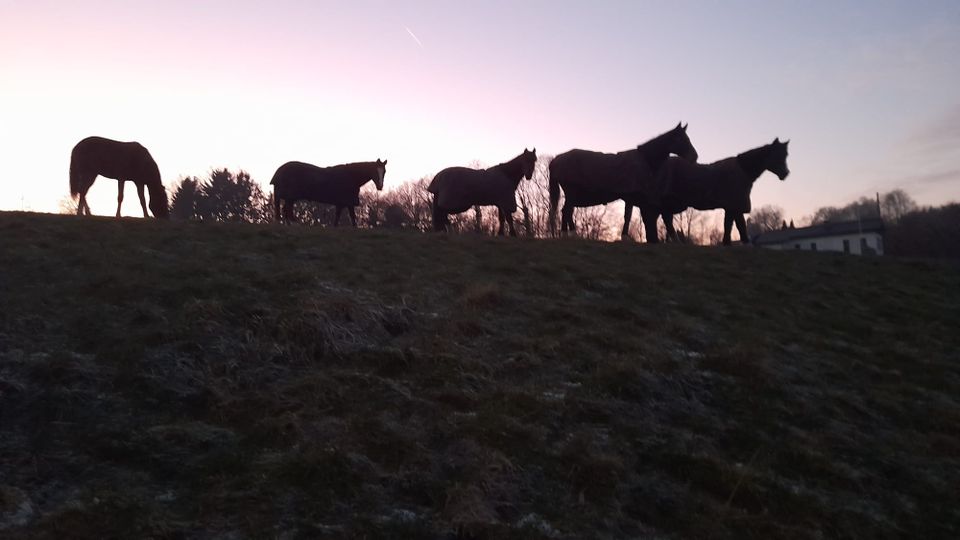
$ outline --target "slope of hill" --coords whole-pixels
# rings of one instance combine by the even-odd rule
[[[389,231],[202,224],[0,213],[0,537],[150,537],[553,538],[693,537],[700,538],[825,538],[957,537],[960,533],[960,271],[937,263],[753,250],[439,236]]]

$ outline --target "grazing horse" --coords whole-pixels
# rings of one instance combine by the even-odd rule
[[[657,181],[661,193],[660,202],[652,217],[655,223],[658,212],[662,216],[667,232],[667,239],[679,240],[673,225],[673,215],[689,208],[700,210],[724,209],[724,228],[723,245],[730,245],[732,224],[736,223],[742,243],[750,243],[743,214],[751,212],[750,194],[754,183],[764,171],[770,171],[782,181],[789,175],[787,161],[789,141],[780,142],[778,137],[771,143],[710,164],[695,164],[673,158],[669,159],[658,174]],[[648,210],[641,207],[642,216]]]
[[[535,148],[531,150],[525,149],[523,153],[509,161],[484,170],[478,170],[462,167],[452,167],[439,171],[427,188],[433,195],[433,222],[435,230],[444,232],[449,224],[448,215],[462,213],[475,205],[493,205],[497,207],[499,216],[499,226],[498,235],[503,235],[505,223],[509,225],[510,236],[516,236],[513,220],[513,214],[517,208],[515,193],[518,185],[522,178],[531,179],[537,159]]]
[[[145,147],[136,142],[122,142],[100,137],[88,137],[76,144],[71,153],[70,172],[70,182],[71,196],[79,199],[77,215],[90,215],[90,209],[85,196],[98,175],[118,180],[118,198],[116,217],[120,217],[125,181],[132,181],[136,186],[144,217],[148,217],[147,206],[144,195],[144,187],[148,187],[150,194],[150,209],[156,218],[169,218],[169,211],[166,191],[162,183],[157,164]]]
[[[671,153],[696,163],[698,156],[686,133],[687,127],[679,123],[675,128],[633,149],[612,154],[576,149],[557,155],[550,164],[550,180],[549,185],[550,205],[549,226],[551,231],[555,231],[557,207],[562,187],[565,198],[561,219],[561,233],[575,232],[573,217],[574,208],[598,205],[629,197],[639,203],[656,203],[655,175]],[[656,215],[650,223],[646,223],[648,241],[656,241]]]
[[[296,161],[288,162],[280,166],[274,174],[270,184],[274,186],[274,203],[277,222],[291,223],[296,221],[293,211],[295,202],[302,200],[334,205],[336,209],[334,226],[338,226],[343,209],[347,207],[352,226],[357,227],[355,208],[360,204],[359,197],[360,188],[372,179],[378,191],[383,189],[383,185],[387,160],[373,162],[360,162],[327,167],[321,167]],[[281,200],[283,204],[283,211],[281,215]]]

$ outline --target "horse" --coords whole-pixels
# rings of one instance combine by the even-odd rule
[[[169,218],[169,212],[167,195],[156,163],[146,148],[137,142],[122,142],[96,136],[86,138],[77,143],[72,150],[69,172],[71,195],[75,200],[79,195],[77,215],[91,215],[90,209],[85,197],[98,175],[118,180],[118,193],[116,217],[120,217],[125,181],[132,181],[136,186],[144,217],[149,217],[144,194],[144,186],[148,187],[150,194],[150,209],[156,218]]]
[[[536,149],[530,150],[525,149],[523,153],[507,162],[483,170],[479,170],[462,167],[449,167],[436,174],[427,189],[433,196],[433,223],[436,231],[445,231],[449,225],[449,215],[463,212],[474,206],[481,205],[494,205],[498,208],[499,224],[498,235],[503,235],[505,224],[509,225],[510,236],[516,236],[513,215],[517,208],[515,193],[520,181],[524,178],[531,179],[537,159]]]
[[[686,134],[687,126],[679,122],[676,127],[632,149],[613,154],[577,149],[570,150],[556,156],[550,164],[549,196],[550,200],[549,229],[555,232],[557,207],[562,187],[565,198],[561,222],[561,233],[575,232],[573,217],[574,208],[605,204],[628,196],[640,203],[657,203],[654,181],[656,173],[671,154],[676,154],[692,162],[696,162],[698,154]],[[651,223],[644,222],[648,232],[648,241],[657,242],[655,214]],[[654,231],[652,238],[649,231]]]
[[[789,175],[787,161],[789,141],[782,142],[777,138],[771,143],[710,164],[696,164],[671,157],[658,173],[657,182],[660,193],[660,203],[654,208],[641,208],[641,215],[652,210],[654,224],[658,214],[662,216],[669,240],[679,240],[673,225],[673,215],[691,207],[698,210],[724,209],[724,228],[723,245],[730,245],[732,224],[736,223],[742,243],[750,243],[743,214],[751,212],[750,194],[754,183],[765,171],[770,171],[782,181]],[[634,201],[627,201],[629,209]]]
[[[372,179],[378,191],[382,191],[387,161],[378,159],[374,162],[359,162],[326,167],[319,167],[311,164],[295,161],[285,163],[277,169],[270,182],[274,187],[274,207],[277,221],[289,223],[296,221],[293,211],[295,202],[302,200],[334,205],[336,209],[334,227],[338,226],[343,209],[347,207],[352,226],[357,227],[355,207],[359,205],[359,190],[364,185]],[[283,211],[281,215],[281,200],[283,204]]]

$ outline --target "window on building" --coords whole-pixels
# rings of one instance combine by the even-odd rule
[[[801,245],[802,244],[798,243],[794,245],[796,250],[800,250],[801,249]]]
[[[883,238],[881,237],[877,237],[877,243],[876,241],[877,247],[877,252],[881,254],[882,254],[883,250]]]
[[[850,243],[848,239],[844,239],[843,242],[843,249],[844,253],[850,253]]]
[[[816,242],[811,242],[810,245],[810,249],[813,251],[817,251],[817,246]]]
[[[860,237],[860,252],[862,253],[866,253],[868,249],[868,243],[866,238],[862,237],[861,239]]]

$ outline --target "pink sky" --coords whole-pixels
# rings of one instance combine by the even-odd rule
[[[71,146],[88,134],[138,141],[150,148],[169,187],[181,176],[203,176],[214,167],[244,168],[265,186],[281,163],[294,159],[324,165],[388,158],[387,187],[476,160],[492,165],[535,145],[542,156],[578,147],[612,152],[629,148],[683,121],[690,123],[689,133],[704,162],[719,159],[782,137],[791,139],[791,177],[783,184],[770,174],[759,179],[753,205],[775,204],[797,220],[819,208],[902,186],[924,205],[960,199],[960,101],[955,60],[960,54],[960,8],[952,2],[876,2],[866,13],[861,3],[806,3],[795,7],[758,2],[585,2],[581,4],[546,2],[354,2],[350,3],[254,2],[13,2],[0,0],[0,159],[6,178],[0,185],[0,209],[55,211],[67,192],[67,171]],[[117,183],[100,179],[89,194],[93,213],[113,214]],[[139,206],[128,197],[124,214],[137,215]]]

